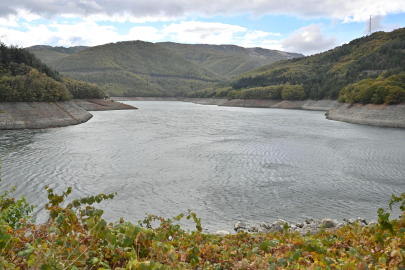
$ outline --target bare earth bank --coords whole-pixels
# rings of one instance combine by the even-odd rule
[[[328,111],[339,103],[335,100],[320,100],[316,101],[312,100],[297,101],[283,100],[269,100],[247,99],[235,99],[231,100],[223,99],[213,99],[207,98],[201,99],[199,98],[197,99],[188,98],[183,101],[188,102],[192,102],[197,104],[208,105],[228,106],[235,107],[244,107],[267,108],[295,109],[313,110],[322,111]]]
[[[344,103],[346,104],[339,104],[335,107],[330,110],[325,114],[327,119],[340,121],[357,124],[385,127],[405,128],[405,103],[400,104],[396,105],[384,105],[366,104],[368,105]]]
[[[93,116],[87,111],[108,110],[120,110],[137,109],[137,108],[124,104],[107,100],[98,100],[91,99],[87,100],[80,100],[60,102],[0,102],[0,130],[21,129],[36,129],[61,127],[79,124],[83,123],[89,120]]]

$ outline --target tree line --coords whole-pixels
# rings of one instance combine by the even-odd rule
[[[106,95],[98,86],[62,77],[58,72],[50,68],[40,60],[32,53],[25,49],[14,46],[7,46],[0,41],[0,101],[13,102],[36,102],[47,101],[52,102],[69,100],[73,98],[104,98]]]

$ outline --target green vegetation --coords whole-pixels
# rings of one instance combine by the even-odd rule
[[[197,44],[182,44],[170,42],[157,43],[157,44],[185,57],[189,60],[214,73],[227,79],[231,79],[233,77],[259,67],[273,63],[277,61],[297,57],[302,57],[302,54],[280,52],[275,50],[271,50],[259,48],[245,48],[234,45],[219,45]]]
[[[79,99],[99,99],[108,97],[97,85],[93,84],[86,83],[81,81],[77,81],[73,79],[68,78],[64,78],[64,81],[67,88],[69,92],[74,98]]]
[[[41,73],[45,73],[49,77],[58,82],[63,82],[62,78],[59,73],[54,70],[50,68],[40,60],[32,53],[25,49],[14,46],[6,46],[4,43],[0,42],[0,64],[3,70],[8,69],[13,76],[20,75],[19,67],[23,65],[36,69]]]
[[[84,46],[78,46],[66,48],[64,47],[55,47],[43,45],[38,45],[26,48],[28,50],[33,53],[43,62],[47,64],[65,57],[78,52],[87,48],[89,47]]]
[[[369,104],[367,103],[382,104],[382,103],[389,104],[396,104],[405,101],[405,73],[403,72],[396,75],[390,75],[394,72],[385,72],[375,79],[365,79],[353,84],[350,84],[342,89],[339,96],[339,102],[356,103]]]
[[[395,70],[396,74],[405,73],[405,28],[401,28],[388,33],[382,32],[373,33],[372,35],[353,40],[349,43],[323,53],[301,58],[296,58],[277,62],[267,66],[261,67],[240,75],[232,80],[226,85],[217,86],[213,88],[202,91],[188,94],[191,97],[221,97],[216,94],[218,88],[228,87],[229,92],[234,91],[242,92],[248,89],[256,89],[248,95],[238,94],[232,94],[229,96],[249,96],[249,98],[269,98],[267,92],[269,86],[274,86],[285,85],[288,83],[297,87],[302,87],[306,97],[315,100],[327,98],[333,99],[337,99],[341,90],[351,84],[357,83],[362,80],[375,79],[384,72],[391,72]],[[398,88],[394,92],[398,94],[400,92]],[[224,93],[221,93],[222,96],[228,96]],[[305,95],[300,94],[299,99]]]
[[[69,270],[86,269],[113,270],[126,269],[209,269],[213,270],[228,269],[398,269],[405,266],[405,213],[400,219],[389,220],[390,214],[381,208],[378,210],[379,224],[363,227],[356,223],[336,230],[321,229],[317,234],[303,236],[297,232],[288,231],[265,234],[245,233],[223,236],[202,233],[201,221],[192,211],[170,219],[149,215],[137,224],[126,222],[122,219],[118,222],[109,224],[102,218],[103,212],[92,205],[113,198],[114,194],[101,194],[72,200],[68,203],[63,203],[71,192],[71,188],[59,195],[46,186],[49,201],[44,207],[49,213],[49,220],[45,223],[36,225],[31,223],[30,217],[33,207],[26,203],[25,199],[16,200],[6,191],[0,198],[0,269]],[[177,223],[184,217],[194,220],[197,231],[184,231]],[[405,193],[398,197],[393,195],[390,204],[390,210],[395,203],[401,203],[400,210],[405,211]]]
[[[54,102],[59,101],[65,101],[70,99],[66,86],[62,83],[58,82],[42,73],[39,73],[37,69],[34,69],[23,64],[20,65],[14,64],[10,65],[18,68],[20,75],[13,76],[9,69],[0,69],[0,101],[14,102],[23,101],[23,102],[44,101]]]
[[[71,98],[102,98],[106,96],[104,92],[97,86],[67,78],[63,79],[58,73],[44,64],[32,53],[27,50],[13,46],[8,47],[4,44],[0,42],[0,101],[15,102],[21,101],[25,102],[46,101],[52,102],[69,100]]]
[[[86,82],[96,84],[112,96],[187,96],[187,93],[211,87],[220,81],[224,81],[252,69],[273,63],[278,60],[304,56],[303,55],[256,48],[247,49],[242,47],[231,45],[217,45],[181,44],[168,42],[155,44],[141,41],[132,41],[105,45],[79,50],[73,54],[72,49],[77,47],[68,48],[44,46],[33,46],[28,49],[65,75]]]
[[[177,54],[161,46],[151,43],[139,41],[124,42],[112,43],[100,46],[92,47],[56,61],[52,62],[51,65],[66,76],[83,81],[96,84],[103,90],[111,95],[128,96],[177,96],[190,89],[195,90],[206,88],[212,85],[220,79],[217,75],[208,70],[202,68],[196,64]],[[184,85],[190,86],[190,88],[185,87]]]

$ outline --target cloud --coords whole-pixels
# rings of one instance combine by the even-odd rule
[[[285,39],[280,42],[282,47],[285,51],[301,53],[308,55],[316,53],[330,49],[335,47],[338,40],[334,37],[327,38],[324,34],[321,33],[320,27],[323,24],[311,24],[311,25],[301,28],[295,31],[289,36]]]
[[[153,41],[157,41],[164,38],[165,36],[164,34],[160,33],[161,32],[157,29],[153,27],[139,26],[141,27],[135,27],[131,28],[128,35],[126,35],[126,39],[129,40],[142,40]]]
[[[281,34],[279,33],[275,33],[260,31],[254,30],[256,31],[250,31],[246,34],[244,38],[246,43],[250,43],[256,40],[266,37],[270,35],[277,36],[281,36]]]
[[[382,23],[385,18],[384,16],[378,16],[380,15],[376,16],[372,16],[371,21],[371,30],[372,32],[381,31],[387,31],[387,32],[391,31],[400,27],[400,25],[396,24],[382,24]],[[363,32],[365,34],[367,34],[369,31],[369,27],[370,23],[368,19],[365,24],[365,28]]]
[[[195,21],[183,21],[178,24],[173,23],[166,27],[161,31],[164,35],[168,35],[179,42],[184,43],[197,43],[220,44],[228,44],[232,42],[236,33],[242,32],[246,32],[248,30],[246,28],[235,25],[232,25],[220,23],[211,23]]]
[[[7,44],[18,44],[19,46],[26,47],[41,44],[50,44],[56,46],[65,46],[65,47],[82,45],[91,46],[101,45],[112,42],[141,39],[140,40],[156,41],[164,37],[159,32],[159,30],[153,27],[134,27],[130,29],[128,34],[122,35],[118,34],[113,26],[100,26],[93,22],[81,22],[72,25],[66,24],[51,24],[48,26],[42,24],[37,26],[26,25],[26,31],[11,29],[0,27],[0,36],[3,42]]]
[[[367,20],[370,14],[384,16],[388,14],[405,12],[405,6],[402,0],[327,0],[313,0],[309,1],[295,0],[285,0],[281,2],[277,0],[198,0],[194,1],[186,0],[172,0],[168,1],[154,0],[81,0],[21,0],[17,1],[9,1],[5,4],[3,3],[0,13],[0,17],[5,18],[17,14],[19,9],[23,9],[30,13],[46,18],[51,18],[65,15],[81,17],[95,16],[101,18],[111,18],[123,16],[135,20],[145,20],[176,19],[195,16],[204,16],[209,17],[218,15],[231,16],[245,14],[250,14],[255,17],[267,14],[290,15],[302,18],[329,18],[343,20],[347,22],[359,22]]]

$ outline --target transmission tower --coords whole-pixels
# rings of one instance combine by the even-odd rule
[[[371,35],[371,16],[370,14],[369,28],[368,35]]]

